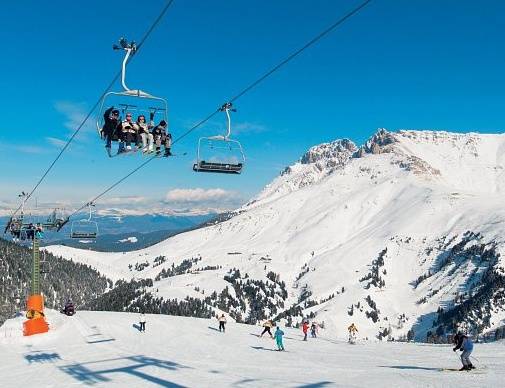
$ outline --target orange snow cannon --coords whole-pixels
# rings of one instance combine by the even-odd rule
[[[23,335],[26,336],[48,332],[49,328],[47,321],[46,323],[44,312],[43,313],[44,307],[43,296],[39,294],[35,295],[30,295],[27,300],[27,311],[26,316],[27,320],[23,324]]]

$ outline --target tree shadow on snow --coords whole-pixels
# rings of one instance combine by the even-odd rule
[[[323,387],[329,385],[333,385],[336,383],[327,381],[323,381],[321,382],[309,384],[306,384],[298,386],[297,388],[318,388]]]
[[[404,370],[420,370],[435,371],[439,371],[440,369],[441,368],[429,367],[414,366],[404,365],[397,365],[393,366],[380,366],[378,367],[384,368],[388,368]]]
[[[61,358],[58,353],[51,353],[35,352],[31,352],[36,354],[28,354],[24,356],[25,360],[29,362],[30,364],[33,363],[48,363],[57,361],[61,360]]]
[[[187,367],[171,361],[162,360],[141,355],[136,356],[122,357],[60,366],[59,369],[63,372],[69,375],[78,381],[87,385],[93,385],[106,382],[113,382],[112,376],[119,374],[125,374],[162,387],[183,387],[183,386],[142,371],[142,368],[156,368],[168,371],[175,371]],[[132,382],[131,386],[139,386]]]

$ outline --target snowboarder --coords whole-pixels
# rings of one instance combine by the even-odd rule
[[[462,350],[461,359],[463,365],[460,371],[469,370],[474,368],[470,360],[470,355],[473,350],[473,343],[469,337],[465,335],[461,332],[458,332],[455,336],[453,341],[456,346],[453,349],[454,353],[457,350]]]
[[[219,329],[220,333],[222,330],[224,334],[225,330],[225,325],[227,321],[225,315],[223,314],[222,313],[221,317],[218,317],[219,325]]]
[[[274,338],[271,332],[271,328],[273,327],[273,322],[270,320],[266,320],[263,325],[264,329],[260,336],[261,337],[266,333],[268,333],[272,339]]]
[[[140,327],[139,331],[141,332],[145,332],[145,329],[146,319],[143,311],[142,313],[141,311],[139,319]]]
[[[310,328],[311,332],[311,336],[312,338],[316,338],[317,336],[317,324],[314,322],[313,321]]]
[[[356,340],[356,335],[357,337],[358,330],[354,323],[353,323],[348,327],[349,337],[348,342],[352,344],[354,344]]]
[[[274,335],[276,340],[277,350],[279,351],[283,351],[285,350],[283,344],[283,338],[284,332],[279,328],[281,327],[277,327]]]
[[[304,334],[304,339],[302,340],[307,341],[307,335],[309,327],[309,326],[307,321],[304,321],[302,325],[302,330]]]

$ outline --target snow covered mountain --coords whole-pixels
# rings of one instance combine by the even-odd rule
[[[403,337],[414,334],[417,339],[435,338],[462,326],[474,333],[492,332],[505,324],[505,274],[503,261],[505,222],[504,198],[505,136],[409,130],[392,133],[381,129],[360,148],[349,140],[340,140],[312,147],[298,162],[287,168],[255,198],[241,208],[229,219],[204,228],[181,234],[143,250],[125,253],[98,253],[57,246],[49,247],[53,253],[91,265],[112,279],[153,278],[153,285],[142,286],[148,298],[197,298],[218,309],[227,311],[238,320],[252,323],[267,317],[277,317],[292,325],[300,322],[303,316],[316,317],[339,336],[344,338],[348,324],[355,322],[364,338]]]

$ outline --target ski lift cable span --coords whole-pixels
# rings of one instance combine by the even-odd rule
[[[99,105],[105,95],[112,87],[122,74],[120,70],[114,77],[85,117],[65,144],[56,157],[49,166],[27,196],[26,200],[30,199],[35,192],[58,161],[77,135]],[[174,0],[168,0],[165,5],[144,35],[136,47],[136,52],[138,52],[149,37],[155,28],[163,18],[172,4]],[[12,219],[21,209],[21,204],[11,215]],[[131,55],[124,65],[126,66],[132,58]]]
[[[250,91],[274,73],[293,59],[307,49],[348,20],[357,14],[373,1],[371,0],[366,0],[348,12],[305,44],[305,45],[291,54],[282,61],[234,96],[229,102],[234,102]],[[117,181],[102,192],[93,198],[92,202],[95,203],[102,197],[111,191],[131,176],[157,158],[156,156],[152,156],[122,178]],[[221,111],[221,107],[219,107],[178,137],[172,141],[172,145],[178,142],[211,119]],[[70,215],[69,218],[81,211],[87,206],[83,204],[83,206]]]

